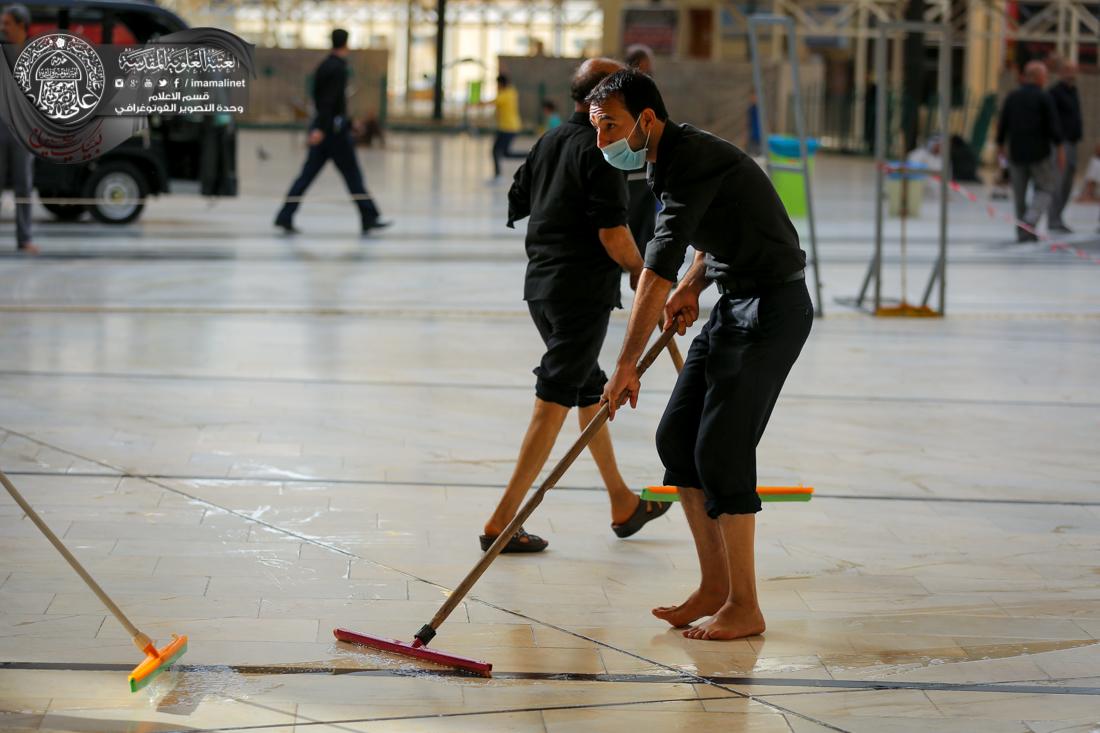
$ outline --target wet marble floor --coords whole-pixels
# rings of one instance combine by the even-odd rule
[[[871,176],[866,162],[822,158],[816,183],[825,307],[759,448],[760,483],[814,485],[812,503],[767,505],[758,525],[759,578],[767,635],[734,642],[688,641],[650,616],[650,607],[682,599],[695,582],[694,552],[679,508],[625,542],[611,534],[606,499],[592,461],[583,456],[526,526],[553,543],[542,556],[501,558],[441,630],[432,646],[493,662],[495,679],[474,679],[334,643],[335,625],[409,640],[480,555],[476,538],[509,473],[528,414],[540,344],[522,303],[523,235],[504,228],[504,186],[491,186],[485,138],[392,137],[388,149],[361,152],[369,183],[394,228],[363,242],[334,170],[320,178],[297,220],[304,233],[289,239],[270,229],[276,203],[300,162],[301,135],[248,132],[242,140],[242,197],[212,205],[187,194],[156,200],[132,228],[53,223],[39,210],[37,260],[0,256],[0,466],[142,629],[161,639],[186,632],[191,648],[176,669],[131,695],[124,676],[137,657],[123,632],[11,501],[0,495],[0,729],[108,733],[227,730],[273,733],[339,731],[1010,731],[1091,733],[1100,729],[1100,384],[1100,264],[1007,241],[1012,233],[961,198],[953,199],[947,319],[932,321],[877,320],[835,302],[857,291],[871,249]],[[664,359],[646,376],[640,408],[613,423],[622,472],[635,489],[661,479],[652,434],[675,375]],[[922,285],[934,255],[935,211],[926,198],[924,216],[907,226],[911,291]],[[898,294],[897,221],[890,221],[886,293]],[[1094,231],[1097,209],[1076,206],[1067,220],[1081,232]],[[626,324],[624,311],[614,316],[603,359],[610,364]],[[1084,233],[1073,241],[1097,255],[1097,242]],[[571,420],[554,455],[578,434]],[[0,232],[12,227],[9,202]]]

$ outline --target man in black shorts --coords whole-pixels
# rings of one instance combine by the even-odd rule
[[[540,138],[515,176],[509,195],[509,227],[517,220],[530,216],[525,242],[528,258],[524,294],[533,320],[547,348],[538,368],[534,411],[516,465],[505,492],[479,539],[485,551],[512,519],[547,459],[570,408],[577,407],[582,428],[596,415],[607,378],[597,363],[612,309],[620,306],[621,271],[629,271],[633,287],[643,264],[626,224],[628,196],[623,174],[606,163],[596,147],[596,134],[588,121],[587,94],[604,78],[623,66],[606,58],[585,61],[575,73],[570,90],[576,106],[572,117]],[[620,537],[629,536],[666,510],[668,505],[642,501],[626,485],[617,468],[609,432],[605,426],[588,445],[610,496],[613,531]],[[503,552],[538,552],[549,543],[521,529],[510,541]]]
[[[681,333],[698,318],[700,293],[714,281],[722,295],[690,350],[658,429],[657,449],[666,470],[664,483],[681,487],[680,498],[696,544],[701,570],[700,588],[679,606],[655,608],[653,614],[679,628],[709,615],[708,621],[683,633],[690,638],[721,640],[760,634],[766,629],[756,592],[754,554],[755,513],[762,508],[756,490],[756,449],[785,380],[809,334],[814,313],[804,280],[805,257],[795,230],[767,176],[750,157],[730,143],[695,128],[670,121],[656,85],[649,77],[628,69],[609,76],[590,95],[590,121],[598,129],[598,145],[609,162],[626,170],[637,168],[642,158],[649,162],[649,182],[662,204],[653,238],[646,248],[645,263],[616,370],[603,393],[612,411],[626,401],[636,406],[640,384],[635,366],[663,311],[667,325]],[[692,265],[669,298],[690,243],[698,251]]]

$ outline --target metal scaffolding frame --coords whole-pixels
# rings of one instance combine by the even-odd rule
[[[887,157],[887,115],[886,94],[880,93],[876,96],[875,159],[876,174],[875,197],[875,231],[874,252],[859,293],[855,300],[856,307],[862,307],[870,283],[874,282],[873,313],[879,313],[882,308],[882,278],[884,223],[884,196],[888,162]],[[938,283],[938,315],[943,316],[946,312],[946,273],[949,184],[951,179],[951,149],[949,133],[950,104],[939,104],[939,112],[943,143],[941,147],[942,168],[938,171],[927,171],[939,176],[940,209],[938,255],[926,285],[920,305],[927,307],[933,291]],[[951,27],[950,23],[909,22],[904,21],[883,24],[879,29],[875,47],[876,74],[884,75],[886,68],[886,46],[891,37],[903,33],[922,33],[939,36],[938,91],[942,99],[950,99],[951,69]],[[910,171],[903,165],[896,169],[903,177]]]
[[[775,170],[798,173],[802,175],[805,193],[815,297],[815,312],[818,317],[825,316],[821,290],[820,270],[810,174],[805,115],[802,102],[802,91],[799,74],[799,64],[794,33],[794,22],[788,17],[769,15],[753,15],[748,18],[748,23],[754,82],[761,139],[765,146],[766,168],[770,177]],[[762,62],[758,46],[757,29],[767,27],[781,27],[786,33],[789,56],[788,61],[792,73],[795,128],[800,147],[800,161],[798,165],[773,163],[767,150],[768,132],[766,91],[763,83]]]

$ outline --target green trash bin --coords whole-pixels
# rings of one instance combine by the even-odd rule
[[[468,83],[467,98],[467,104],[472,105],[476,105],[481,102],[482,84],[482,80],[473,80]]]
[[[776,170],[772,174],[772,182],[790,217],[795,218],[805,217],[807,213],[807,205],[803,177],[800,172]],[[769,160],[772,164],[789,165],[799,165],[802,157],[798,137],[782,135],[768,135]],[[806,143],[808,155],[808,170],[812,179],[814,167],[814,158],[819,145],[817,139],[807,138]]]

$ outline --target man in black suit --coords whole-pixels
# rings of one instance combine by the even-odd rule
[[[389,222],[382,221],[377,207],[367,192],[355,153],[351,135],[351,121],[348,116],[345,92],[348,78],[348,31],[336,28],[332,33],[333,52],[319,65],[314,74],[313,93],[316,115],[310,126],[308,156],[300,174],[291,187],[284,204],[276,217],[275,225],[288,233],[296,233],[293,217],[306,190],[329,159],[332,159],[343,177],[360,213],[362,234],[388,226]]]

